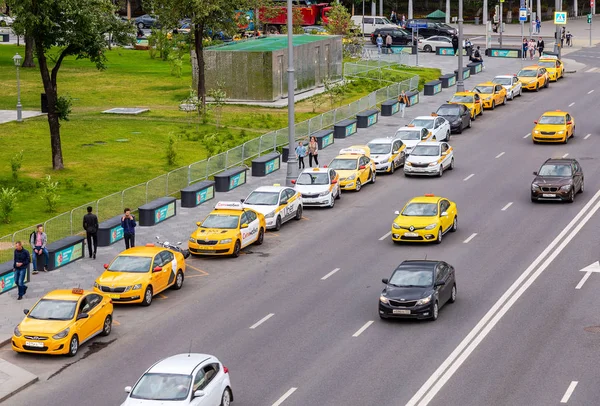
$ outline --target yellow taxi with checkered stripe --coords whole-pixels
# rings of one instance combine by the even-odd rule
[[[453,104],[462,104],[469,108],[471,115],[472,120],[476,120],[476,117],[483,114],[483,103],[481,98],[478,93],[470,92],[456,92],[450,100],[448,100],[448,103]]]
[[[391,232],[392,239],[395,243],[406,242],[432,242],[441,243],[443,236],[448,232],[455,232],[457,229],[458,213],[456,204],[448,199],[430,194],[426,194],[423,196],[415,197],[408,202],[401,211],[394,212],[397,216],[393,222]]]
[[[481,98],[483,104],[483,108],[495,109],[496,106],[505,104],[507,97],[507,92],[505,88],[501,85],[490,82],[484,82],[474,87],[473,92],[479,94]]]
[[[331,161],[328,167],[335,170],[340,176],[340,186],[342,190],[353,190],[357,192],[361,190],[362,186],[368,182],[375,183],[376,179],[376,166],[373,160],[370,159],[370,148],[365,145],[356,145],[340,150],[339,155]]]
[[[278,184],[271,186],[259,187],[249,194],[246,198],[242,200],[243,206],[245,208],[251,209],[264,215],[266,222],[266,228],[271,229],[280,230],[282,224],[292,219],[301,220],[303,209],[302,195],[291,187],[283,187]]]
[[[98,335],[107,336],[111,333],[112,327],[113,303],[107,295],[76,288],[71,290],[55,290],[48,293],[44,296],[30,309],[23,310],[26,316],[20,324],[15,327],[12,338],[12,349],[17,352],[41,354],[63,354],[71,356],[75,356],[82,344]]]
[[[367,146],[369,147],[372,154],[372,158],[376,166],[376,171],[393,174],[396,169],[404,165],[406,151],[406,146],[400,138],[392,137],[388,138],[378,138],[370,141]]]
[[[245,208],[241,202],[220,201],[215,205],[215,209],[201,222],[196,223],[198,227],[191,235],[188,242],[189,251],[193,255],[214,255],[238,257],[242,249],[252,244],[262,245],[266,228],[265,215],[250,208]]]
[[[547,88],[550,80],[549,75],[546,69],[536,65],[524,67],[517,73],[517,77],[522,84],[523,89],[536,91],[537,92],[540,88],[545,87]]]
[[[546,112],[536,121],[534,121],[535,126],[531,132],[533,143],[545,142],[554,143],[559,142],[567,144],[569,138],[574,136],[575,128],[575,120],[573,116],[567,112],[559,110]]]
[[[560,59],[556,56],[552,55],[543,55],[538,61],[538,66],[543,67],[547,70],[549,77],[550,81],[555,82],[559,79],[564,77],[564,65]]]

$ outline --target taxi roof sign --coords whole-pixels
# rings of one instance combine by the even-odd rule
[[[313,168],[313,172],[319,172],[319,168],[317,167],[318,168]]]
[[[274,187],[279,187],[282,185],[278,184],[273,184]]]
[[[435,195],[430,193],[429,193],[424,195],[426,197],[435,197]]]
[[[73,294],[77,294],[80,295],[84,293],[84,290],[80,288],[73,288],[72,291]]]
[[[540,60],[549,59],[553,60],[557,60],[559,58],[555,55],[551,55],[545,54],[543,55],[541,55],[543,56],[539,58]]]
[[[370,149],[366,146],[352,146],[350,147],[341,149],[339,153],[341,155],[370,155]]]
[[[238,202],[228,201],[220,201],[215,205],[215,209],[219,209],[238,210],[243,210],[244,208],[242,204],[243,203]]]
[[[148,247],[155,247],[155,244],[153,243],[146,243],[145,246]]]

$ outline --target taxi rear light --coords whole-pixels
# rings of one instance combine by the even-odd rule
[[[148,243],[144,245],[147,247],[155,247],[155,244],[151,243]]]
[[[554,110],[557,112],[561,112],[561,110],[557,109],[558,110]]]
[[[411,124],[407,125],[407,127],[415,127],[415,125],[414,124]]]
[[[108,269],[109,265],[110,264],[105,264],[103,265],[104,269]]]
[[[84,292],[84,290],[80,288],[73,288],[72,291],[73,294],[83,294]]]
[[[538,124],[538,121],[534,121],[534,124]]]
[[[359,169],[366,169],[366,166],[365,165],[361,165],[360,167],[359,165]]]
[[[223,366],[223,372],[226,374],[230,373],[229,372],[228,368],[225,366]]]
[[[433,197],[436,195],[432,194],[426,194],[423,196],[428,197]]]

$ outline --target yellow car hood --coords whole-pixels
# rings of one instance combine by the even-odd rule
[[[357,170],[336,170],[336,174],[337,172],[340,176],[340,178],[344,179],[349,177],[353,175],[358,173]]]
[[[538,78],[534,77],[518,77],[518,80],[523,83],[526,84],[528,84],[536,80]]]
[[[483,99],[487,99],[492,97],[493,95],[493,93],[479,93],[480,97]]]
[[[119,286],[127,286],[134,285],[140,283],[146,282],[150,273],[149,271],[143,273],[129,272],[125,272],[105,271],[97,280],[97,284],[112,286],[112,285]]]
[[[28,334],[26,335],[43,334],[51,336],[58,333],[62,331],[71,325],[72,320],[40,320],[27,317],[19,324],[19,329],[23,335]]]
[[[439,217],[435,216],[425,216],[421,217],[415,216],[404,216],[400,215],[393,221],[397,224],[401,226],[410,227],[411,225],[415,227],[425,227],[431,224],[439,222]]]
[[[563,131],[566,129],[566,125],[555,125],[543,124],[539,124],[534,127],[534,131],[539,131],[554,132]]]
[[[197,240],[212,239],[224,239],[230,237],[236,236],[238,232],[238,229],[227,229],[205,228],[199,228],[192,233],[191,237]]]

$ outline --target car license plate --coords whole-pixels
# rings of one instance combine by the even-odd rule
[[[26,346],[41,348],[43,348],[45,343],[39,342],[26,341]]]
[[[418,234],[413,232],[407,232],[403,234],[405,235],[403,236],[410,237],[418,237]]]
[[[542,196],[545,198],[551,198],[556,197],[556,194],[543,194]]]
[[[109,298],[114,299],[120,299],[120,295],[114,294],[109,294]]]
[[[407,315],[412,313],[411,312],[410,310],[398,309],[393,309],[393,314],[403,314]]]

